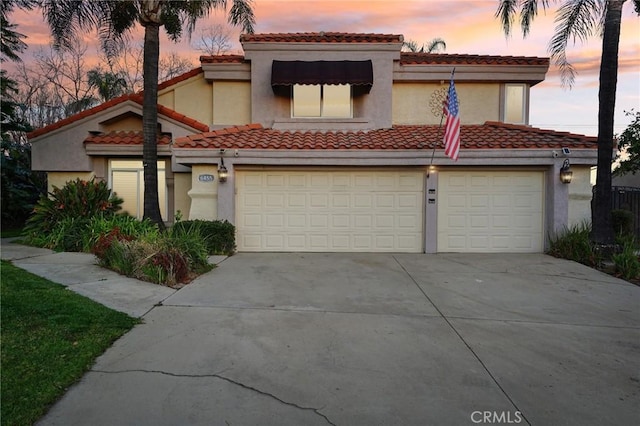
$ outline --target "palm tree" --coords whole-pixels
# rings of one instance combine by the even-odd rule
[[[419,46],[417,42],[413,40],[410,40],[403,42],[403,50],[408,52],[417,53],[437,53],[441,49],[446,51],[446,44],[444,40],[440,38],[434,38],[426,44]]]
[[[31,10],[35,4],[35,0],[2,0],[0,3],[0,62],[9,59],[13,61],[20,62],[21,60],[18,54],[24,51],[27,47],[26,43],[22,40],[26,36],[14,30],[18,27],[14,23],[10,23],[8,15],[13,11],[16,6],[24,10]]]
[[[127,83],[125,79],[121,74],[107,71],[103,71],[98,68],[94,68],[87,72],[87,81],[90,86],[95,87],[102,101],[104,102],[124,94],[128,91]]]
[[[611,165],[613,157],[613,138],[615,101],[617,82],[618,56],[622,9],[625,0],[563,0],[556,17],[557,26],[549,44],[549,51],[554,62],[561,70],[563,84],[571,86],[576,73],[566,57],[566,49],[569,42],[577,39],[583,42],[594,33],[601,34],[603,38],[599,82],[598,142],[597,176],[592,211],[592,239],[595,243],[605,245],[612,244],[614,240],[611,212]],[[545,9],[549,6],[550,0],[498,0],[499,4],[496,16],[500,18],[505,35],[510,35],[514,20],[520,7],[520,24],[525,38],[528,34],[530,26],[537,14],[540,5]],[[640,0],[633,0],[636,12],[640,15]]]
[[[57,0],[55,1],[42,1],[41,5],[45,19],[51,29],[55,46],[65,48],[75,36],[91,29],[97,29],[105,52],[109,55],[117,50],[119,44],[137,23],[144,27],[143,81],[143,155],[145,191],[144,196],[144,217],[156,222],[160,228],[164,229],[159,206],[157,172],[157,114],[159,47],[159,29],[162,25],[172,41],[181,39],[184,24],[189,35],[193,32],[197,20],[207,15],[211,9],[227,9],[227,0],[134,0],[112,1],[78,0]],[[233,25],[242,25],[244,31],[252,34],[255,21],[252,6],[252,0],[234,0],[228,12],[229,23]]]

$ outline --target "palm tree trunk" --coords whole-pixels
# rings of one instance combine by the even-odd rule
[[[144,191],[144,211],[143,216],[158,224],[161,230],[165,229],[159,206],[157,167],[157,130],[158,117],[157,106],[159,50],[159,25],[155,23],[148,23],[144,26],[145,32],[143,66],[144,90],[143,105],[143,139]]]
[[[612,244],[614,240],[611,212],[612,207],[611,184],[611,167],[613,154],[614,116],[617,82],[619,41],[620,35],[622,8],[623,3],[627,0],[609,0],[604,24],[603,43],[599,82],[598,144],[597,175],[593,204],[592,221],[592,240],[599,244]]]

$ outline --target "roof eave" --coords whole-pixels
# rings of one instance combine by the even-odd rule
[[[365,161],[368,166],[401,167],[413,166],[424,167],[431,165],[431,149],[407,150],[328,149],[302,149],[298,150],[272,149],[237,149],[237,155],[226,161],[238,166],[267,165],[286,165],[286,160],[290,160],[292,166],[353,166],[354,161]],[[442,149],[437,149],[433,158],[433,166],[497,166],[512,167],[516,166],[535,167],[550,167],[564,160],[553,157],[551,148],[531,149],[461,149],[459,160],[455,162],[445,155]],[[210,163],[215,165],[219,160],[218,155],[212,155],[213,148],[182,148],[173,146],[172,152],[177,163],[185,165]],[[594,166],[597,161],[597,150],[587,149],[572,150],[571,165]]]
[[[241,81],[251,81],[251,64],[247,61],[244,62],[213,63],[203,63],[202,68],[204,72],[204,78],[209,81],[214,80]]]
[[[107,144],[85,143],[86,154],[90,156],[111,156],[115,157],[130,156],[134,155],[137,156],[142,156],[143,144],[128,145],[120,144]],[[170,145],[165,144],[163,145],[158,145],[158,155],[162,157],[169,157],[172,153]]]
[[[393,78],[394,82],[432,81],[437,82],[450,80],[452,69],[455,69],[455,82],[519,82],[528,83],[532,86],[544,80],[549,67],[545,65],[498,65],[454,64],[403,64],[394,62]]]

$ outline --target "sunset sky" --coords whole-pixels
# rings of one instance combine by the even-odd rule
[[[546,57],[548,43],[554,28],[555,7],[540,15],[533,24],[531,34],[524,41],[518,26],[512,37],[506,39],[495,16],[498,1],[448,0],[408,0],[400,1],[376,0],[359,1],[343,0],[316,1],[272,0],[255,0],[256,33],[281,32],[312,32],[325,31],[403,34],[406,40],[414,40],[421,44],[437,37],[444,39],[447,45],[446,53],[458,53]],[[552,68],[548,74],[546,81],[532,88],[530,122],[533,126],[596,136],[597,130],[598,75],[602,39],[593,36],[585,45],[579,42],[568,49],[568,57],[579,72],[573,89],[561,88],[559,74]],[[619,59],[620,59],[615,132],[621,133],[632,120],[623,113],[633,108],[640,109],[640,20],[634,12],[632,2],[628,1],[624,6]],[[11,21],[19,24],[18,31],[28,36],[29,51],[23,55],[25,63],[32,52],[49,43],[49,33],[39,11],[25,12],[16,10],[11,17]],[[161,52],[175,51],[191,56],[195,64],[200,53],[191,47],[187,39],[178,44],[163,40]],[[224,12],[212,12],[208,19],[200,21],[198,28],[225,21]],[[234,51],[239,51],[238,30],[233,35]],[[142,42],[142,30],[133,36]],[[95,34],[87,34],[87,40],[95,40]]]

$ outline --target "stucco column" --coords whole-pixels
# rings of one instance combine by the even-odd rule
[[[424,234],[425,241],[424,245],[425,249],[425,253],[437,253],[437,224],[438,182],[438,172],[435,168],[429,171],[426,177],[424,200],[425,204],[425,211]]]
[[[236,173],[233,161],[228,158],[225,161],[225,165],[228,170],[228,177],[226,183],[220,183],[218,187],[218,219],[222,220],[226,220],[235,225],[235,211]]]
[[[214,220],[218,219],[218,180],[217,165],[213,164],[207,164],[203,165],[194,165],[192,168],[192,186],[188,193],[191,200],[191,205],[189,213],[189,219]]]
[[[546,208],[546,216],[547,220],[545,237],[550,234],[554,234],[563,230],[568,226],[569,202],[569,184],[564,184],[560,181],[559,176],[562,165],[562,161],[557,161],[553,166],[549,168],[546,174],[546,198],[545,202]],[[548,240],[544,247],[546,248],[548,244]]]

